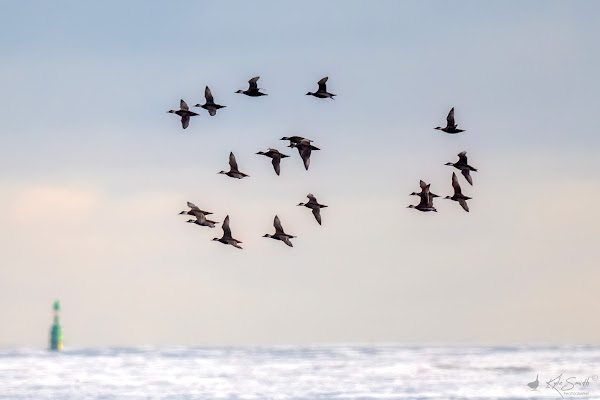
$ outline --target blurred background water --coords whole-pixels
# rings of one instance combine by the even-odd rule
[[[158,347],[71,349],[61,353],[37,349],[0,349],[0,399],[71,400],[95,399],[301,399],[512,399],[557,398],[600,398],[600,348],[587,346],[543,347],[416,347],[339,345],[318,347]],[[562,383],[557,389],[549,388],[546,382],[562,374]],[[534,380],[539,373],[539,384],[535,392],[526,385]],[[567,390],[570,382],[583,382],[587,380],[588,384]]]

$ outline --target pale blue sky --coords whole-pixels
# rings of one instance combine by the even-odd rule
[[[0,182],[2,186],[0,238],[6,247],[0,275],[0,321],[20,321],[0,326],[0,345],[44,345],[52,300],[63,299],[67,345],[176,344],[263,344],[380,341],[410,343],[480,343],[599,342],[600,324],[587,315],[600,281],[596,200],[600,195],[598,114],[600,86],[600,5],[596,2],[533,1],[493,2],[468,1],[196,2],[180,1],[4,2],[0,5],[0,94]],[[475,187],[462,186],[473,198],[469,215],[448,200],[438,200],[439,215],[426,215],[404,208],[416,200],[407,196],[424,178],[439,195],[449,194],[452,169],[443,165],[464,149],[479,172],[473,175]],[[209,241],[222,233],[185,224],[178,214],[188,199],[213,212],[220,221],[229,213],[234,235],[246,243],[244,252]],[[204,112],[183,132],[176,116],[165,113],[184,99],[191,105],[203,101],[203,86],[210,85],[217,102],[228,106],[213,118]],[[309,172],[279,137],[295,133],[314,139],[322,151],[314,153]],[[260,236],[272,230],[272,218],[278,213],[287,231],[298,236],[293,249]],[[317,227],[308,210],[294,206],[310,191],[330,207],[323,212],[324,227]],[[293,156],[282,162],[282,176],[274,176],[269,160],[253,153],[274,146]],[[226,167],[229,150],[235,152],[241,169],[252,177],[240,182],[215,174]],[[442,124],[451,106],[466,133],[451,137],[431,128]],[[255,75],[269,96],[255,99],[233,93]],[[329,76],[328,89],[338,95],[336,102],[304,96],[324,76]],[[571,315],[579,330],[561,323],[555,313]]]

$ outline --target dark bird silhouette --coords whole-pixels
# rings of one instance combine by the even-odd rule
[[[455,163],[448,162],[444,165],[453,166],[460,170],[462,174],[468,182],[469,184],[473,185],[472,179],[470,175],[470,171],[476,171],[478,170],[467,164],[469,163],[467,161],[466,151],[458,153],[459,160]]]
[[[262,155],[272,158],[272,164],[275,171],[278,176],[280,175],[280,162],[282,158],[290,157],[289,156],[281,153],[277,150],[275,149],[269,148],[267,152],[264,152],[260,151],[255,154]]]
[[[303,141],[313,142],[313,140],[308,139],[298,136],[292,136],[290,137],[283,137],[279,140],[286,140],[290,141],[290,144],[294,143],[297,144]]]
[[[196,215],[196,213],[201,213],[205,215],[208,215],[213,214],[212,212],[204,211],[198,208],[197,206],[190,202],[187,202],[187,204],[190,209],[191,210],[186,211],[186,210],[180,212],[179,215],[185,214],[192,215]]]
[[[229,224],[229,216],[227,215],[222,225],[223,232],[223,236],[220,238],[213,238],[213,241],[218,241],[224,244],[231,245],[237,248],[242,249],[242,247],[238,245],[240,244],[238,243],[243,243],[242,242],[232,237],[231,230]]]
[[[173,113],[181,117],[181,121],[183,129],[186,129],[189,125],[190,117],[200,115],[196,113],[191,111],[190,112],[188,106],[184,100],[180,100],[180,110],[169,110],[168,113]]]
[[[527,386],[531,388],[532,390],[536,390],[539,384],[538,375],[536,375],[536,380],[527,384]]]
[[[457,177],[455,173],[453,171],[452,180],[452,185],[454,190],[454,194],[452,197],[448,196],[445,197],[445,199],[450,199],[458,202],[461,206],[466,212],[469,212],[469,208],[466,201],[472,198],[465,196],[462,194],[460,185],[459,185]]]
[[[214,221],[208,220],[204,214],[200,212],[197,212],[193,215],[197,218],[195,219],[191,219],[186,222],[190,223],[194,223],[201,226],[207,226],[213,229],[218,222]]]
[[[303,140],[296,143],[291,141],[288,147],[293,148],[297,148],[299,154],[303,161],[306,170],[310,169],[309,168],[310,162],[310,157],[313,150],[321,150],[314,146],[307,140]]]
[[[229,159],[230,171],[220,171],[219,174],[225,174],[230,177],[240,179],[241,179],[248,176],[250,176],[239,171],[237,163],[234,154],[230,151]]]
[[[206,100],[204,105],[196,104],[195,107],[200,107],[208,111],[211,116],[215,116],[218,109],[224,108],[227,106],[220,105],[215,103],[211,92],[208,86],[206,86],[205,91],[205,100]]]
[[[249,87],[246,91],[240,90],[239,90],[234,93],[239,93],[244,94],[251,97],[257,97],[267,95],[266,93],[262,93],[258,87],[257,82],[260,77],[258,76],[253,78],[248,81],[249,85]]]
[[[327,92],[326,87],[326,83],[329,77],[325,77],[318,81],[318,90],[315,92],[309,92],[305,95],[311,95],[318,98],[331,98],[333,101],[336,95],[331,93]]]
[[[431,198],[441,197],[431,192],[430,191],[430,184],[426,184],[424,181],[420,180],[421,193],[413,192],[409,195],[415,195],[420,196],[425,193],[428,193]]]
[[[296,236],[289,235],[285,233],[282,227],[279,217],[276,215],[274,219],[275,234],[274,235],[266,234],[262,237],[266,237],[282,241],[287,245],[290,247],[294,247],[293,246],[290,240],[291,238],[295,238]]]
[[[466,131],[465,130],[459,129],[456,127],[459,126],[455,123],[454,114],[454,108],[452,108],[449,113],[446,119],[447,120],[447,124],[444,128],[437,126],[439,127],[434,128],[434,129],[443,131],[450,134],[454,134],[462,132]]]
[[[321,217],[320,209],[328,207],[327,205],[319,204],[316,198],[313,194],[309,193],[306,197],[310,200],[306,203],[300,203],[296,206],[303,206],[308,208],[311,209],[314,216],[316,220],[319,224],[320,225],[322,224]]]
[[[417,205],[410,205],[406,208],[413,208],[423,212],[437,212],[436,208],[433,205],[433,198],[434,198],[428,190],[429,185],[426,184],[427,190],[422,192],[418,194],[420,198],[420,203]]]

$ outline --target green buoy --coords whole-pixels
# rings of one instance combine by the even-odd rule
[[[63,351],[63,331],[59,321],[60,304],[58,300],[54,302],[54,320],[53,324],[51,328],[50,337],[50,350],[59,351]]]

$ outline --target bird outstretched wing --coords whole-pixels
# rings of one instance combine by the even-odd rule
[[[214,103],[214,100],[211,91],[208,86],[206,86],[205,91],[205,98],[207,103]]]
[[[325,77],[318,81],[318,85],[319,87],[318,91],[322,92],[326,92],[326,83],[328,79],[328,77]]]
[[[238,171],[238,167],[235,156],[234,155],[231,151],[229,157],[229,161],[230,169],[233,171]]]

